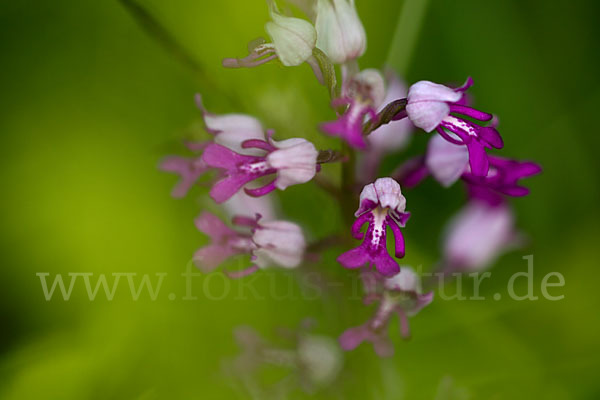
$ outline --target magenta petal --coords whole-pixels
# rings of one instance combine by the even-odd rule
[[[178,198],[184,197],[190,189],[207,169],[201,162],[196,162],[198,160],[174,156],[166,158],[161,164],[159,168],[164,171],[179,174],[181,178],[177,185],[174,188],[171,193],[173,197]]]
[[[542,172],[542,170],[541,166],[533,162],[521,162],[518,169],[518,175],[521,177],[526,177],[538,174]]]
[[[379,273],[387,277],[393,276],[400,272],[400,268],[397,262],[388,254],[387,249],[384,247],[381,252],[374,257],[372,261],[376,268]]]
[[[508,182],[516,182],[520,179],[538,174],[542,171],[540,166],[538,164],[531,162],[520,162],[515,160],[511,160],[493,156],[490,160],[491,165],[496,166],[504,172],[504,179]]]
[[[236,232],[223,223],[219,218],[212,214],[208,212],[204,212],[194,220],[195,224],[198,230],[202,232],[211,237],[214,241],[218,241],[225,237],[230,236],[236,236],[238,232]]]
[[[486,176],[488,172],[489,168],[489,164],[487,156],[485,152],[485,148],[479,141],[475,140],[471,140],[467,145],[468,150],[469,154],[469,162],[471,169],[472,173],[477,176]]]
[[[337,261],[341,264],[346,268],[352,269],[359,268],[366,264],[369,260],[369,257],[362,245],[350,250],[338,256]]]
[[[457,91],[464,92],[470,88],[473,84],[474,83],[472,78],[470,77],[468,77],[465,82],[461,87],[454,89]]]
[[[370,219],[371,219],[371,214],[367,213],[360,215],[355,221],[352,226],[352,236],[356,239],[360,240],[364,237],[364,233],[360,232],[361,229],[364,224]]]
[[[500,192],[506,195],[516,197],[522,197],[527,195],[531,192],[528,188],[520,186],[510,186],[508,187],[503,187],[499,189]]]
[[[369,341],[373,346],[374,350],[379,357],[391,357],[394,353],[393,346],[389,339],[385,336],[385,332],[373,332],[367,324],[347,329],[338,339],[343,350],[350,351],[356,349],[359,345],[365,341]]]
[[[215,143],[213,143],[206,148],[202,156],[202,159],[209,167],[225,169],[231,173],[237,171],[238,164],[251,162],[257,159],[256,157],[241,155],[225,147]]]
[[[392,220],[388,216],[388,225],[391,228],[394,235],[395,243],[395,256],[398,258],[403,258],[405,254],[405,244],[402,232],[396,222]]]
[[[350,328],[345,331],[338,339],[341,346],[343,350],[349,351],[353,350],[359,346],[363,341],[367,340],[370,335],[368,328],[362,325],[361,326]]]
[[[492,127],[477,127],[477,134],[480,138],[493,147],[497,149],[503,148],[504,144],[502,138],[496,129]]]
[[[355,216],[359,216],[362,215],[367,212],[373,210],[376,206],[377,208],[377,203],[369,199],[364,199],[359,205],[359,209],[355,212]]]
[[[394,212],[394,214],[398,221],[401,227],[404,227],[409,219],[411,215],[410,212]]]
[[[226,201],[239,191],[245,184],[253,180],[255,177],[243,174],[234,174],[236,175],[229,176],[222,179],[215,184],[210,191],[210,195],[216,203],[222,203]]]
[[[429,175],[429,171],[425,163],[425,156],[418,156],[405,162],[393,173],[393,177],[401,184],[402,188],[413,188],[419,184]]]
[[[493,115],[464,105],[452,104],[450,106],[450,112],[461,114],[472,118],[481,121],[488,121],[492,119]]]
[[[234,254],[232,250],[226,246],[222,246],[217,244],[212,244],[197,250],[194,255],[193,258],[195,265],[202,271],[206,273],[211,272],[228,258]]]
[[[269,143],[263,140],[257,139],[250,139],[243,142],[242,141],[241,147],[245,149],[248,148],[255,148],[265,150],[265,151],[270,152],[275,151],[277,148]]]
[[[460,145],[464,145],[467,143],[463,140],[459,140],[454,138],[447,133],[443,127],[439,126],[436,129],[439,134],[447,141],[453,144]]]
[[[276,189],[276,185],[275,181],[273,181],[261,187],[253,189],[245,188],[244,190],[247,195],[254,197],[260,197],[265,195],[275,190]]]
[[[347,141],[348,144],[354,148],[359,149],[366,149],[366,142],[362,135],[362,125],[356,126],[351,126],[344,115],[335,121],[325,123],[321,125],[321,130],[332,136],[338,136]]]
[[[354,148],[364,150],[367,146],[367,145],[362,132],[364,118],[366,114],[370,114],[376,117],[376,112],[373,108],[356,102],[352,100],[345,102],[350,104],[350,106],[343,115],[339,117],[336,121],[328,122],[321,125],[321,129],[326,133],[332,136],[338,136],[345,140],[348,144]]]

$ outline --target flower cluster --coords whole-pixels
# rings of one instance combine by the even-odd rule
[[[278,62],[287,67],[309,63],[321,84],[328,86],[331,102],[331,121],[314,123],[324,134],[338,139],[340,150],[319,150],[303,136],[274,141],[274,131],[264,129],[259,119],[243,114],[216,115],[206,111],[199,96],[197,100],[210,140],[185,143],[195,157],[167,157],[161,165],[161,169],[181,175],[173,194],[181,198],[197,183],[213,182],[209,194],[231,220],[230,225],[206,210],[195,220],[198,230],[210,237],[210,242],[195,253],[194,261],[202,271],[209,273],[234,256],[246,255],[251,258],[246,269],[226,272],[232,278],[241,278],[262,269],[273,267],[303,270],[302,266],[317,259],[321,245],[340,246],[337,260],[344,268],[359,271],[365,291],[365,304],[378,303],[375,313],[365,324],[345,330],[338,339],[343,350],[352,350],[365,341],[370,342],[381,357],[393,354],[392,342],[388,336],[388,325],[394,314],[399,317],[402,338],[410,337],[408,319],[432,302],[434,293],[422,291],[419,275],[408,266],[399,263],[407,251],[403,231],[411,214],[406,211],[405,193],[430,175],[445,188],[460,180],[465,184],[468,200],[466,206],[447,226],[440,265],[444,272],[476,270],[486,267],[502,252],[520,242],[508,198],[526,196],[530,190],[520,185],[520,180],[541,172],[540,166],[532,162],[507,159],[490,153],[505,146],[497,128],[499,120],[492,114],[472,107],[466,92],[474,84],[471,78],[457,88],[422,80],[408,87],[393,72],[359,68],[358,60],[366,50],[366,35],[353,0],[316,0],[303,3],[309,20],[281,13],[273,0],[269,2],[271,20],[264,26],[272,41],[259,40],[251,42],[249,55],[243,58],[225,58],[222,65],[230,68],[253,67],[270,62]],[[313,181],[332,195],[346,222],[334,238],[323,238],[313,243],[307,240],[301,225],[286,220],[273,205],[275,191]],[[418,128],[431,136],[425,154],[408,160],[398,161],[398,153],[407,146]],[[324,177],[315,178],[324,165],[342,161],[342,183],[337,186]],[[384,157],[393,157],[399,167],[379,178]],[[357,202],[359,207],[352,218],[351,213]],[[362,241],[358,246],[352,245],[353,239]]]

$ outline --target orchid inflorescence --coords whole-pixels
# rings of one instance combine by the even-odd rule
[[[255,67],[270,62],[278,62],[285,66],[310,65],[320,83],[328,87],[337,119],[319,124],[320,131],[342,141],[341,151],[317,149],[313,143],[301,137],[279,140],[254,117],[240,114],[215,115],[206,110],[199,95],[196,100],[211,141],[186,143],[196,157],[168,157],[161,165],[162,169],[180,175],[180,182],[173,191],[174,197],[182,197],[208,170],[218,171],[209,196],[232,217],[231,226],[205,210],[195,221],[198,229],[210,237],[211,243],[196,251],[194,262],[204,272],[211,272],[231,256],[249,254],[252,263],[242,270],[226,272],[232,278],[241,278],[262,269],[274,267],[296,269],[315,257],[300,225],[280,218],[272,205],[274,192],[312,181],[328,163],[343,163],[343,182],[339,191],[344,202],[358,204],[354,217],[346,215],[346,243],[354,239],[361,243],[354,247],[348,245],[337,258],[340,265],[359,274],[365,291],[364,302],[379,304],[370,321],[342,332],[338,342],[344,350],[352,350],[364,341],[371,342],[377,354],[388,357],[394,351],[386,332],[393,315],[399,318],[402,338],[410,337],[408,319],[433,301],[433,292],[423,293],[419,275],[408,266],[398,264],[406,252],[403,230],[410,217],[402,189],[413,188],[429,175],[446,188],[461,179],[467,189],[468,203],[450,222],[446,230],[439,268],[444,272],[476,271],[485,268],[501,253],[518,242],[513,213],[507,199],[528,195],[528,189],[519,185],[519,180],[541,172],[538,164],[504,158],[487,153],[492,149],[503,149],[504,143],[497,129],[498,119],[492,114],[473,108],[466,91],[474,84],[470,77],[463,86],[455,88],[422,80],[406,89],[401,79],[388,70],[384,74],[374,69],[359,70],[357,61],[366,51],[366,35],[353,0],[318,0],[303,4],[311,21],[282,14],[274,2],[269,2],[271,20],[265,27],[272,41],[253,41],[245,58],[225,58],[223,66],[229,68]],[[377,177],[382,158],[406,147],[417,128],[431,134],[425,154],[405,161],[388,177]],[[394,245],[393,258],[387,245],[391,233]],[[340,207],[348,214],[348,207]]]

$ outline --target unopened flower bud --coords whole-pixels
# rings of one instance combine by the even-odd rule
[[[337,64],[345,63],[346,61],[353,60],[363,55],[366,49],[366,33],[356,11],[354,0],[318,0],[316,23],[315,23],[318,36],[317,43],[317,47],[327,54],[331,61]]]
[[[284,16],[278,13],[274,3],[271,7],[271,12],[272,21],[265,23],[265,29],[272,39],[275,52],[284,66],[296,66],[301,64],[311,57],[317,40],[317,33],[311,23],[302,19]]]

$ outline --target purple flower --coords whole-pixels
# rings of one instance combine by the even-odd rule
[[[244,149],[240,146],[245,140],[254,139],[265,139],[264,130],[260,122],[253,117],[241,114],[214,115],[206,110],[203,105],[201,96],[197,94],[195,99],[198,107],[202,112],[204,122],[206,130],[213,135],[215,142],[242,154],[251,155],[261,154],[257,149]],[[160,163],[160,170],[175,173],[181,176],[180,181],[172,191],[172,196],[178,198],[184,197],[196,182],[209,168],[200,157],[191,158],[175,156],[169,156]],[[186,147],[193,152],[201,152],[209,145],[209,141],[203,142],[187,142]]]
[[[222,203],[230,198],[249,182],[268,175],[276,174],[276,178],[269,183],[256,189],[245,188],[245,192],[252,196],[262,196],[276,189],[284,190],[289,186],[310,181],[316,173],[318,153],[313,144],[301,138],[296,138],[277,142],[269,138],[268,141],[255,139],[244,141],[241,147],[245,149],[257,149],[261,150],[262,155],[256,156],[242,155],[218,144],[208,145],[201,158],[207,166],[224,170],[224,177],[215,184],[210,192],[210,196],[218,203]]]
[[[274,266],[289,269],[297,268],[303,260],[306,247],[306,243],[301,228],[296,224],[286,221],[260,221],[262,216],[258,215],[254,218],[242,217],[233,217],[233,224],[239,227],[240,231],[233,230],[212,214],[205,212],[196,219],[197,229],[211,237],[211,243],[197,251],[194,256],[194,261],[202,271],[209,272],[213,270],[230,257],[240,254],[250,254],[253,265],[243,270],[227,273],[231,278],[240,278],[258,270]]]
[[[445,233],[443,251],[445,268],[449,271],[462,270],[479,270],[488,266],[505,250],[517,242],[518,237],[514,225],[514,216],[507,204],[493,206],[476,200],[470,202],[450,221]]]
[[[398,315],[400,322],[400,328],[401,336],[406,339],[410,337],[410,329],[408,321],[408,317],[416,315],[420,310],[432,302],[433,298],[433,291],[422,295],[420,287],[420,279],[409,266],[403,266],[400,272],[391,278],[383,279],[374,274],[367,275],[368,280],[372,280],[371,284],[381,282],[382,290],[378,292],[368,292],[365,298],[366,304],[378,300],[379,304],[375,315],[365,324],[348,329],[340,336],[339,341],[342,348],[347,351],[352,350],[365,341],[371,342],[376,353],[381,357],[388,357],[394,354],[394,350],[387,333],[390,320],[394,314]]]
[[[385,90],[383,78],[377,69],[367,69],[362,71],[350,79],[349,83],[345,84],[342,93],[342,97],[334,100],[332,103],[332,107],[348,106],[347,110],[335,121],[325,123],[321,125],[321,129],[328,135],[342,137],[351,147],[362,150],[366,148],[367,144],[363,135],[363,124],[366,116],[369,115],[371,119],[377,116],[376,110],[383,102],[385,95]]]
[[[358,268],[368,263],[374,264],[378,272],[385,276],[391,276],[398,273],[400,269],[397,262],[388,254],[386,238],[386,228],[388,227],[392,230],[395,240],[395,254],[396,258],[403,258],[405,251],[404,240],[400,228],[405,226],[410,214],[405,212],[406,199],[401,193],[400,185],[391,178],[380,178],[373,183],[365,186],[361,192],[359,208],[355,214],[357,218],[352,227],[352,236],[356,239],[364,239],[363,243],[358,247],[341,254],[336,260],[346,268]],[[359,231],[365,223],[369,224],[365,235]]]
[[[414,125],[428,132],[435,130],[445,139],[450,142],[467,147],[471,169],[475,175],[485,176],[489,166],[488,159],[485,152],[485,148],[495,148],[499,149],[503,147],[503,142],[501,137],[494,126],[481,126],[461,117],[463,115],[479,121],[487,122],[493,119],[493,115],[465,106],[464,93],[473,83],[470,77],[463,87],[454,89],[427,81],[420,81],[411,86],[408,94],[406,110],[408,116]],[[450,135],[448,131],[454,134]]]
[[[529,194],[529,189],[518,184],[520,179],[535,175],[541,172],[541,167],[537,164],[533,162],[512,160],[494,156],[489,156],[490,168],[488,174],[484,177],[478,176],[471,171],[468,171],[462,175],[462,178],[467,184],[468,191],[471,198],[483,200],[491,205],[498,205],[504,202],[504,196],[521,197]]]
[[[542,168],[535,162],[512,160],[494,156],[488,156],[489,164],[489,169],[486,176],[479,176],[473,173],[468,161],[469,157],[467,150],[464,146],[451,143],[436,135],[430,139],[425,157],[421,157],[410,161],[403,166],[398,174],[402,176],[401,182],[408,187],[415,186],[430,173],[433,177],[445,187],[449,187],[459,178],[466,183],[470,198],[484,201],[491,205],[497,205],[503,203],[506,196],[519,197],[527,195],[530,190],[518,184],[521,179],[540,173]]]

